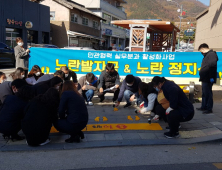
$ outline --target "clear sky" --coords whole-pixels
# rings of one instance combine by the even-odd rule
[[[209,6],[210,0],[197,0],[203,3],[208,6]]]

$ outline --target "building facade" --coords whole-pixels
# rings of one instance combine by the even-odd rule
[[[83,5],[88,9],[106,20],[101,23],[102,44],[101,42],[101,44],[105,50],[112,46],[122,50],[123,49],[129,44],[129,30],[124,29],[121,27],[116,26],[111,24],[111,21],[116,20],[126,20],[127,18],[124,8],[120,5],[127,2],[124,0],[72,0]]]
[[[8,45],[12,48],[17,45],[15,43],[16,37],[21,37],[24,41],[24,45],[27,46],[27,42],[29,44],[33,43],[36,44],[48,44],[49,42],[50,26],[50,12],[49,7],[25,0],[0,0],[0,42],[2,42]]]
[[[209,8],[204,11],[201,13],[196,17],[197,21],[196,33],[195,38],[195,51],[197,51],[200,44],[205,43],[207,43],[211,49],[215,50],[216,51],[222,51],[222,26],[222,1],[220,0],[211,0]]]
[[[101,28],[100,21],[102,18],[98,16],[89,10],[84,7],[84,6],[74,2],[65,0],[47,0],[40,3],[50,7],[50,20],[51,26],[52,44],[56,45],[61,48],[69,46],[74,47],[91,47],[97,49],[99,48],[99,43],[101,39]]]

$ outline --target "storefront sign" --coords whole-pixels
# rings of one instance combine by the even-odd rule
[[[78,74],[85,74],[91,72],[98,75],[104,70],[107,63],[114,63],[116,69],[119,73],[120,76],[125,76],[128,74],[133,74],[134,76],[145,77],[149,77],[160,76],[176,78],[199,78],[199,70],[203,57],[200,52],[186,52],[182,53],[174,52],[128,52],[106,51],[95,51],[73,50],[54,49],[40,48],[31,48],[29,70],[31,70],[32,66],[37,64],[41,67],[50,67],[50,73],[54,73],[55,71],[60,69],[61,66],[67,66],[70,70],[74,71]],[[222,75],[222,60],[218,60],[218,71],[221,78]],[[222,52],[218,52],[219,59],[222,57]]]
[[[28,20],[25,24],[25,26],[27,29],[31,29],[33,27],[33,23],[29,21]]]
[[[105,35],[109,35],[112,36],[112,30],[108,29],[105,30]]]
[[[20,21],[16,21],[13,19],[7,19],[7,23],[10,25],[15,25],[22,26],[22,23],[24,22]]]

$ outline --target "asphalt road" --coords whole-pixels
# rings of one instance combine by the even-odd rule
[[[41,169],[45,170],[77,170],[75,169],[92,170],[133,170],[137,169],[140,170],[147,169],[160,170],[167,169],[172,170],[176,169],[185,170],[214,170],[218,169],[212,164],[222,162],[222,141],[208,144],[182,145],[175,146],[171,145],[164,146],[148,146],[126,147],[118,147],[102,148],[86,149],[66,150],[42,152],[0,152],[0,170],[19,170],[28,169],[37,170]]]

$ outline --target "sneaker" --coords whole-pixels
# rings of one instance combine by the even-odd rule
[[[75,143],[80,143],[80,136],[78,135],[74,136],[72,136],[64,141],[67,143],[72,143],[77,142]]]
[[[171,128],[168,126],[165,128],[168,130]],[[178,128],[179,128],[180,130],[181,126],[180,124]]]
[[[131,103],[128,103],[123,107],[126,108],[128,107],[131,106]]]
[[[202,114],[209,114],[214,112],[211,110],[207,110],[202,112],[204,113]]]
[[[179,132],[174,133],[170,132],[166,132],[165,131],[164,136],[169,139],[176,138],[178,138],[180,136],[179,133]]]
[[[46,141],[38,145],[42,146],[47,144],[51,142],[50,138],[49,140],[48,138]]]
[[[196,110],[201,111],[206,111],[206,109],[200,108],[196,108]]]
[[[90,100],[87,104],[87,105],[92,106],[93,106],[93,104]]]

